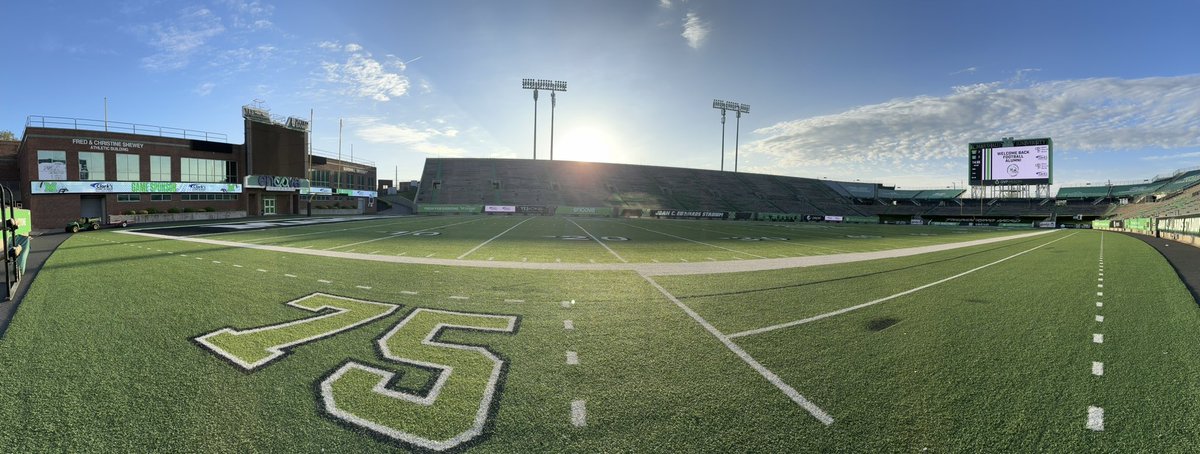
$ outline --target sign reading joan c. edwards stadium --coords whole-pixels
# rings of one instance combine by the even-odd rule
[[[657,217],[680,218],[715,218],[724,219],[728,217],[728,212],[712,211],[670,210],[652,210],[651,216]]]
[[[150,182],[111,181],[31,181],[31,194],[86,193],[242,193],[242,185],[225,183]]]

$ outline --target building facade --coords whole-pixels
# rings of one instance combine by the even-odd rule
[[[34,229],[57,229],[80,217],[100,217],[106,221],[113,215],[168,213],[220,212],[222,218],[287,214],[311,214],[309,207],[315,193],[328,197],[345,198],[345,205],[361,206],[364,213],[374,212],[375,191],[356,191],[340,194],[334,188],[311,184],[308,176],[317,170],[309,164],[307,123],[299,120],[275,121],[263,111],[244,108],[245,144],[229,143],[222,134],[112,122],[49,117],[30,117],[14,154],[9,146],[0,146],[0,182],[16,192],[22,205],[31,210]],[[373,166],[351,163],[339,167],[361,167],[362,180],[368,179],[373,190],[375,173]]]

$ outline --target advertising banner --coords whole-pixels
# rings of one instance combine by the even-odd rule
[[[584,216],[596,216],[611,217],[612,213],[612,209],[608,207],[584,207],[562,206],[558,206],[554,212],[559,215]]]
[[[437,213],[480,213],[483,207],[481,205],[459,204],[420,204],[418,207],[418,213],[422,214]]]
[[[824,216],[824,221],[831,222],[841,222],[844,220],[843,216],[839,216],[828,215]]]
[[[93,181],[31,181],[31,194],[80,193],[242,193],[242,185],[225,183],[190,183],[168,182]]]
[[[538,206],[522,205],[520,206],[516,206],[516,213],[532,215],[546,215],[551,211],[545,206]]]
[[[345,195],[353,197],[377,198],[377,191],[355,190],[345,189],[341,189],[337,191],[338,194]]]
[[[325,195],[333,195],[333,189],[326,187],[320,187],[312,186],[314,187],[302,188],[301,187],[300,194]]]
[[[484,212],[489,213],[516,213],[516,206],[498,205],[484,205]]]

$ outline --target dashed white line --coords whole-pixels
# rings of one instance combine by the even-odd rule
[[[566,351],[566,364],[571,365],[578,365],[579,361],[577,352],[573,351]]]
[[[466,296],[455,295],[449,296],[450,299],[461,300],[466,300],[470,298]]]
[[[257,272],[268,272],[268,270],[262,269],[256,269]]]
[[[221,264],[221,262],[219,261],[213,260],[212,263],[217,264]]]
[[[1103,296],[1103,292],[1097,292],[1096,295],[1099,296]]]
[[[321,279],[316,280],[321,283],[329,284],[333,282],[330,282],[332,281]]]
[[[1103,303],[1101,302],[1096,302],[1096,307],[1103,307]]]
[[[504,302],[507,303],[523,303],[526,301],[522,299],[505,299]]]
[[[238,268],[243,268],[243,266],[242,265],[234,264],[231,266]]]
[[[1098,289],[1099,288],[1103,288],[1103,284],[1097,284]]]
[[[284,274],[285,277],[295,278],[298,276],[291,274]]]
[[[586,427],[586,406],[584,400],[575,400],[571,402],[572,415],[571,417],[572,425],[576,427]]]
[[[1093,406],[1089,406],[1086,425],[1086,428],[1095,431],[1104,431],[1104,412],[1103,408]]]
[[[1096,333],[1094,334],[1093,335],[1093,342],[1099,344],[1104,342],[1104,339],[1103,334]]]
[[[1098,376],[1104,376],[1104,366],[1102,362],[1092,361],[1092,374]]]
[[[418,293],[419,292],[411,291],[404,290],[400,292],[401,294],[410,295],[417,295]]]
[[[574,330],[573,320],[564,320],[563,324],[564,326],[564,330]]]
[[[369,286],[357,285],[356,284],[356,288],[368,290],[372,289],[373,288]]]
[[[1096,315],[1095,317],[1095,321],[1098,322],[1103,322],[1104,320],[1104,316],[1100,315]]]

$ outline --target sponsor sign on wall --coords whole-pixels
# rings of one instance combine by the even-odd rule
[[[326,195],[332,195],[333,191],[332,188],[324,187],[318,187],[314,186],[307,188],[301,188],[301,194]]]
[[[242,193],[242,185],[223,183],[195,183],[159,182],[101,181],[97,182],[85,181],[32,181],[31,186],[31,194],[80,193]]]
[[[418,213],[479,213],[482,209],[482,205],[454,204],[420,204],[418,207]]]
[[[350,196],[355,197],[362,197],[373,198],[377,197],[377,191],[355,190],[345,189],[341,189],[337,191],[338,194]]]
[[[516,206],[516,213],[535,215],[543,215],[548,213],[549,211],[548,207],[544,206],[536,206],[523,205],[519,206]]]
[[[843,216],[839,216],[828,215],[824,216],[824,221],[831,222],[840,222],[844,221]]]
[[[490,205],[484,205],[484,212],[489,213],[516,213],[516,206],[512,206]]]

